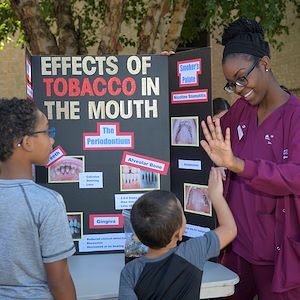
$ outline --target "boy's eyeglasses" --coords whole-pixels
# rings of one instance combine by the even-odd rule
[[[54,139],[56,135],[56,128],[52,127],[52,128],[46,130],[38,131],[29,132],[29,133],[25,135],[30,136],[37,134],[44,133],[48,135],[49,137]],[[23,137],[20,142],[16,145],[19,147],[20,147],[23,141]]]
[[[229,93],[231,93],[235,92],[236,88],[236,86],[240,87],[244,87],[247,86],[248,82],[247,77],[254,69],[260,60],[260,58],[259,57],[243,76],[239,78],[235,81],[231,82],[226,82],[228,83],[224,86],[224,90]]]
[[[46,133],[49,137],[54,139],[56,135],[56,128],[53,127],[47,130],[37,131],[30,132],[26,135],[33,135],[41,133]]]

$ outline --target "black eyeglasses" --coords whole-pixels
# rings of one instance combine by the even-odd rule
[[[53,127],[47,130],[38,131],[34,131],[27,134],[29,135],[33,135],[41,133],[46,133],[49,137],[54,139],[56,135],[56,128]]]
[[[44,133],[48,135],[49,137],[54,139],[56,135],[56,128],[52,127],[52,128],[46,130],[38,131],[29,132],[29,133],[25,135],[30,136],[37,134]],[[20,142],[16,145],[20,147],[23,141],[23,137]]]
[[[236,81],[228,82],[227,83],[224,87],[224,89],[226,92],[231,93],[235,92],[236,88],[236,86],[241,87],[245,87],[248,83],[247,77],[254,69],[260,60],[260,58],[258,58],[254,63],[246,72],[243,76],[237,79]]]

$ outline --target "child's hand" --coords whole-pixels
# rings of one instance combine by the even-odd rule
[[[212,202],[213,203],[219,199],[223,198],[223,183],[222,178],[224,174],[224,169],[220,168],[216,168],[212,167],[210,173],[208,183],[208,194],[209,198]]]
[[[222,180],[225,181],[226,179],[226,174],[227,168],[221,167],[214,167],[216,170],[221,172]]]

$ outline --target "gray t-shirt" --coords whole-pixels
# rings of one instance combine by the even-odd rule
[[[61,195],[54,191],[41,186],[35,183],[31,180],[0,180],[0,289],[0,299],[53,299],[48,287],[46,273],[43,263],[49,263],[64,259],[72,255],[75,251],[75,249],[67,219],[65,205]]]
[[[185,242],[182,242],[179,246],[174,248],[165,254],[157,258],[148,258],[143,256],[132,261],[126,264],[121,273],[120,279],[119,292],[119,300],[136,300],[138,299],[134,291],[137,283],[146,265],[147,264],[156,263],[160,261],[164,260],[173,253],[181,257],[196,267],[203,272],[204,263],[210,258],[218,256],[220,251],[220,243],[218,238],[214,231],[210,231],[203,236],[195,238],[191,238]]]

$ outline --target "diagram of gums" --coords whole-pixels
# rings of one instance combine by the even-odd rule
[[[160,187],[160,175],[154,172],[152,172],[140,169],[135,167],[123,165],[121,165],[120,172],[120,182],[121,188],[120,186],[121,191],[138,190],[150,190],[159,189]]]
[[[171,118],[172,140],[172,145],[181,146],[199,146],[198,131],[198,122],[197,117],[185,117],[183,118]]]
[[[51,165],[48,169],[48,182],[51,183],[79,182],[79,173],[85,172],[84,171],[84,157],[82,156],[65,156],[60,159]]]
[[[184,203],[185,211],[210,216],[212,215],[212,208],[211,203],[208,197],[207,190],[207,186],[195,185],[185,184],[184,187]]]

